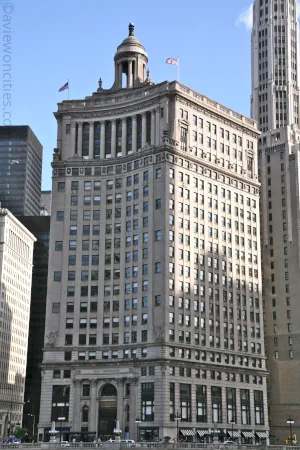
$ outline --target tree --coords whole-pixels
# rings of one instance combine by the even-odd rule
[[[23,439],[25,435],[27,432],[27,428],[20,428],[16,430],[15,429],[14,436],[18,438]]]

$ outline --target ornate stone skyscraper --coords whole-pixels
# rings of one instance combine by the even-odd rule
[[[300,283],[300,183],[299,163],[300,157],[299,136],[299,60],[297,10],[296,0],[256,0],[254,4],[252,42],[252,117],[257,120],[262,134],[259,139],[259,177],[261,184],[261,224],[264,294],[265,335],[269,373],[269,397],[271,436],[274,444],[288,438],[289,428],[287,421],[290,414],[295,422],[293,430],[300,432],[300,305],[299,301]]]
[[[135,36],[132,23],[129,35],[118,47],[115,56],[115,78],[112,88],[104,90],[101,80],[96,92],[82,100],[63,101],[55,114],[58,125],[58,139],[53,160],[53,179],[46,328],[39,433],[47,438],[52,419],[64,435],[76,439],[93,440],[95,435],[107,440],[112,434],[117,419],[125,437],[156,441],[167,436],[176,438],[176,419],[180,419],[179,432],[181,439],[211,441],[215,422],[223,439],[232,435],[244,443],[268,438],[268,419],[263,329],[259,227],[259,186],[257,174],[257,126],[255,122],[177,82],[152,83],[146,70],[148,57],[145,49]]]

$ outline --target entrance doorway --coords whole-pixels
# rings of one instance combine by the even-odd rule
[[[99,409],[98,432],[98,436],[100,436],[102,441],[105,441],[109,439],[113,436],[113,431],[115,427],[117,418],[117,391],[115,387],[111,384],[107,384],[102,387],[100,394]]]

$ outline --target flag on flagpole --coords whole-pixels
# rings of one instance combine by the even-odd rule
[[[178,58],[174,58],[170,57],[168,59],[167,57],[166,63],[169,64],[178,66],[179,64],[179,62]]]
[[[69,81],[63,85],[59,90],[58,92],[61,92],[67,89],[69,89]]]

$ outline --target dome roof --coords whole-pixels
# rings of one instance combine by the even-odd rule
[[[134,24],[130,22],[129,27],[129,33],[128,37],[124,39],[122,43],[117,47],[117,51],[114,58],[119,57],[120,57],[122,53],[126,53],[130,52],[137,53],[144,55],[148,61],[148,56],[146,51],[144,47],[140,42],[134,35]]]

